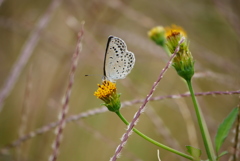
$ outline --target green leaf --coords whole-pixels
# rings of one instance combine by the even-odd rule
[[[224,151],[221,153],[220,154],[217,158],[217,160],[224,155],[225,155],[229,152],[228,151]]]
[[[229,132],[235,121],[237,117],[239,109],[238,108],[234,108],[229,115],[225,118],[223,122],[219,125],[217,133],[215,137],[215,147],[217,154],[220,149]]]
[[[192,147],[193,146],[186,146],[188,152],[194,159],[194,161],[200,161],[201,151],[200,149]]]

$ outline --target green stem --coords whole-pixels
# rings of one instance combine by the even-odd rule
[[[174,153],[181,156],[186,158],[190,160],[193,160],[193,157],[183,153],[167,146],[160,143],[150,138],[139,131],[137,129],[133,128],[133,131],[140,136],[146,140],[164,149]],[[115,113],[120,117],[120,119],[127,125],[129,125],[129,122],[123,117],[119,111]]]
[[[186,80],[189,90],[191,94],[192,99],[194,106],[197,118],[201,133],[205,148],[206,152],[208,156],[209,161],[215,161],[216,159],[212,143],[210,137],[208,129],[205,121],[201,110],[198,105],[196,98],[194,94],[194,91],[192,87],[191,78],[190,80]]]
[[[173,54],[171,53],[166,45],[167,44],[163,45],[162,47],[166,53],[170,56]]]

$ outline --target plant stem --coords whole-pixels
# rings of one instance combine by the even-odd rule
[[[193,157],[189,155],[183,153],[167,146],[160,143],[150,138],[136,129],[137,128],[133,128],[133,131],[140,136],[146,140],[164,149],[174,153],[190,160],[193,160]],[[115,113],[120,117],[120,119],[127,125],[129,125],[129,122],[123,117],[119,111]]]
[[[163,45],[162,47],[166,53],[170,56],[173,54],[171,53],[166,45],[167,44]]]
[[[201,133],[205,148],[206,152],[208,156],[209,161],[215,161],[216,159],[216,155],[215,155],[213,147],[210,136],[207,126],[202,113],[201,109],[200,109],[195,96],[194,93],[194,91],[192,87],[191,78],[190,80],[186,80],[189,90],[191,94],[192,99],[194,106],[197,118]]]

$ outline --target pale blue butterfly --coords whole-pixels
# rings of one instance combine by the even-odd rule
[[[114,82],[119,79],[124,79],[131,71],[135,63],[135,57],[133,53],[127,50],[127,47],[125,42],[121,39],[117,37],[113,36],[109,36],[106,48],[105,56],[104,61],[104,66],[103,68],[104,76],[103,80],[108,80],[112,82]]]

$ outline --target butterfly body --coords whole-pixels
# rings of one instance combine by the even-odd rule
[[[104,80],[108,80],[112,82],[115,82],[116,80],[125,78],[131,71],[135,63],[135,57],[133,53],[127,50],[127,48],[126,44],[123,40],[119,38],[114,36],[110,36],[108,39],[107,47],[106,48],[103,71],[104,73]]]

